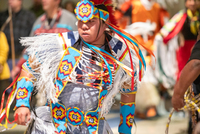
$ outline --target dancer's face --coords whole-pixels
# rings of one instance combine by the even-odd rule
[[[89,21],[85,23],[79,20],[78,23],[78,31],[80,35],[84,41],[90,44],[100,44],[104,43],[105,39],[105,32],[104,32],[107,27],[107,26],[103,21],[98,18],[95,17]]]
[[[186,8],[190,9],[193,13],[194,12],[197,10],[197,6],[196,1],[198,0],[186,0],[185,4]]]

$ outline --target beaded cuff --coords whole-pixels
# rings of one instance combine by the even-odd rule
[[[20,77],[18,80],[17,84],[17,88],[16,103],[16,107],[22,107],[22,106],[30,108],[29,99],[30,101],[31,94],[33,90],[33,82],[29,79],[31,78],[25,77]]]
[[[133,126],[134,121],[135,105],[135,103],[124,103],[120,102],[120,122],[118,130],[119,133],[130,134],[131,134],[132,124]]]

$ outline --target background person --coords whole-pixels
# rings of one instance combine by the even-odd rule
[[[61,8],[61,5],[62,1],[60,0],[42,0],[42,6],[45,13],[38,17],[33,26],[31,31],[30,36],[38,35],[44,33],[57,33],[68,32],[73,30],[77,30],[77,26],[74,24],[78,21],[77,20],[74,15],[70,12],[66,10]],[[26,51],[23,56],[20,60],[17,65],[11,72],[11,76],[14,78],[20,72],[22,64],[27,60],[27,56]]]
[[[60,7],[61,5],[61,0],[42,0],[43,11],[44,9],[45,13],[38,18],[35,22],[32,29],[30,36],[37,35],[43,33],[59,33],[66,32],[74,30],[77,30],[77,26],[75,24],[77,20],[76,19],[74,15],[70,12],[65,10]]]
[[[12,11],[13,32],[14,37],[15,53],[15,57],[16,63],[17,63],[22,54],[22,52],[24,48],[20,43],[19,41],[20,37],[22,37],[29,36],[32,27],[35,20],[36,19],[34,14],[31,12],[22,8],[22,0],[8,0],[8,5],[11,7]],[[7,38],[9,46],[9,51],[10,49],[8,56],[8,62],[10,70],[12,70],[11,50],[11,42],[10,31],[10,27],[8,23],[3,30]],[[7,19],[9,16],[9,11],[7,10],[5,11],[0,13],[0,27],[2,27],[5,23]]]

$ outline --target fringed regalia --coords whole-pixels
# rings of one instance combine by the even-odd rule
[[[108,113],[113,103],[113,97],[120,91],[125,93],[137,91],[137,83],[138,75],[136,71],[136,64],[133,64],[134,68],[134,90],[131,90],[131,82],[132,72],[129,53],[130,52],[132,60],[137,63],[138,59],[133,50],[129,48],[119,40],[110,36],[109,34],[106,34],[106,43],[100,48],[86,45],[77,32],[67,32],[69,33],[49,34],[32,37],[22,38],[21,43],[26,46],[30,57],[28,61],[23,64],[23,69],[32,74],[34,77],[33,81],[37,91],[41,93],[41,95],[49,100],[47,105],[39,107],[32,114],[32,122],[28,130],[37,133],[53,133],[57,129],[59,134],[61,132],[78,134],[82,133],[84,134],[91,133],[95,131],[99,134],[104,134],[111,131],[103,117]],[[26,95],[26,91],[22,90],[22,94]],[[21,96],[21,100],[27,96]],[[15,90],[15,95],[17,95],[17,90]],[[18,107],[24,104],[20,104]]]
[[[109,1],[104,1],[104,5],[106,5],[108,12],[97,8],[89,0],[83,0],[77,4],[75,12],[79,20],[86,22],[93,17],[97,17],[104,21],[109,27],[113,31],[123,40],[120,40],[113,37],[106,33],[105,43],[100,48],[89,44],[82,39],[78,32],[73,32],[54,34],[47,34],[31,37],[22,38],[21,42],[27,49],[29,57],[26,63],[23,64],[23,70],[32,75],[31,79],[24,77],[20,77],[7,102],[6,108],[3,111],[1,106],[1,119],[8,117],[9,107],[16,95],[16,107],[21,107],[23,106],[31,108],[33,107],[29,103],[30,96],[37,92],[41,94],[40,98],[45,98],[47,101],[46,105],[38,107],[34,110],[32,108],[32,119],[26,133],[40,133],[49,134],[53,133],[66,134],[107,134],[112,132],[104,117],[109,111],[113,103],[113,99],[116,94],[120,92],[126,94],[135,94],[137,90],[137,81],[141,79],[146,65],[137,41],[130,35],[124,32],[115,26],[112,21],[108,22],[108,18],[114,18],[111,13],[112,7],[109,8]],[[135,103],[121,103],[122,110],[119,131],[125,133],[131,133],[131,129],[133,124],[135,107]],[[100,1],[95,1],[97,5],[103,3]],[[4,127],[8,128],[5,124]]]

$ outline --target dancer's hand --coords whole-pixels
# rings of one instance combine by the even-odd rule
[[[17,108],[17,109],[14,114],[14,118],[17,114],[18,116],[16,123],[19,125],[26,125],[26,122],[27,124],[30,119],[30,115],[31,115],[29,108],[25,107],[21,107]]]
[[[172,98],[171,102],[172,100],[172,105],[175,110],[177,111],[179,111],[177,110],[181,108],[184,107],[185,103],[184,105],[184,101],[183,97],[176,94],[175,93],[172,97]]]

